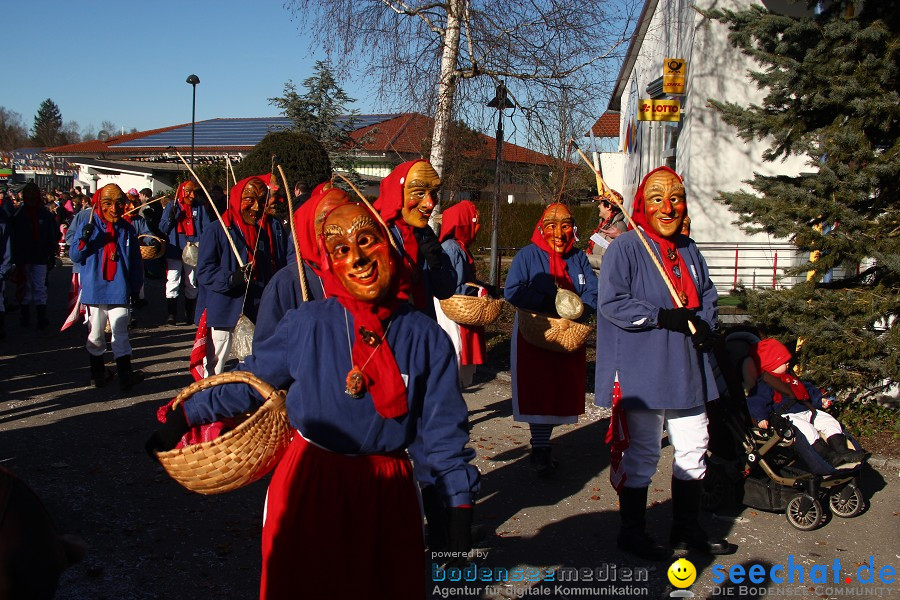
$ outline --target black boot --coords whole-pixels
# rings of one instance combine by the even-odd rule
[[[185,325],[193,325],[195,321],[195,312],[197,301],[196,299],[189,299],[185,298]]]
[[[118,374],[120,390],[127,391],[137,384],[144,380],[144,374],[142,370],[132,371],[131,358],[130,354],[116,358],[116,363]]]
[[[545,447],[532,447],[530,460],[534,469],[539,477],[546,478],[553,476],[558,468],[558,462],[552,456],[552,451],[550,446]]]
[[[175,325],[176,323],[177,302],[177,298],[167,298],[167,313],[168,315],[166,321],[166,325]]]
[[[422,488],[421,493],[425,518],[427,522],[427,545],[429,550],[433,552],[440,550],[446,547],[448,542],[447,531],[448,526],[447,513],[444,503],[435,485],[429,485]]]
[[[45,329],[49,323],[46,314],[46,305],[36,305],[37,324],[37,328],[41,330]]]
[[[22,326],[26,326],[30,325],[30,305],[23,304],[22,306],[21,304],[20,323]]]
[[[619,494],[619,510],[621,521],[621,528],[617,540],[617,544],[620,549],[646,560],[655,561],[665,561],[671,558],[672,552],[660,545],[647,534],[645,519],[648,492],[648,488],[633,488],[623,487]]]
[[[826,442],[819,438],[814,441],[811,445],[811,448],[829,464],[834,467],[838,467],[844,463],[843,457],[832,449]]]
[[[89,353],[91,377],[91,383],[97,388],[101,388],[105,386],[107,382],[112,376],[112,372],[105,367],[103,355],[95,356]]]
[[[827,438],[827,444],[841,460],[842,464],[858,463],[867,459],[871,454],[861,450],[851,450],[848,445],[848,441],[845,435],[841,434],[835,434]]]
[[[716,555],[733,554],[738,547],[724,540],[710,541],[699,523],[699,515],[703,481],[699,480],[682,480],[672,477],[672,484],[673,523],[670,538],[670,543],[674,549],[689,549],[705,554]]]

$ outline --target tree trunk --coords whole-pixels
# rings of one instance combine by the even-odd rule
[[[457,83],[457,66],[459,54],[460,32],[463,10],[466,0],[449,0],[444,37],[436,106],[434,117],[434,127],[429,161],[439,175],[442,175],[445,156],[454,105],[454,100]],[[431,218],[431,226],[439,234],[439,229],[441,206],[439,201]]]

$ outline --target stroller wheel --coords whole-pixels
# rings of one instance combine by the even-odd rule
[[[803,494],[798,494],[791,498],[786,507],[785,515],[789,523],[794,527],[803,531],[811,531],[821,526],[824,521],[825,515],[823,507],[819,500],[810,496]]]
[[[840,491],[830,496],[829,501],[830,508],[833,514],[839,517],[846,518],[851,518],[861,514],[865,506],[865,500],[862,493],[858,487],[851,482]]]
[[[723,506],[730,498],[730,482],[724,469],[720,464],[710,463],[707,468],[706,476],[703,481],[701,500],[701,508],[706,511],[713,511]]]

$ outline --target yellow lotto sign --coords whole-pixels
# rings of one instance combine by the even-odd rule
[[[684,59],[678,58],[665,58],[663,66],[663,93],[670,95],[684,95],[686,65]]]
[[[680,121],[681,109],[679,100],[667,100],[641,99],[639,104],[638,113],[638,120],[643,121]]]

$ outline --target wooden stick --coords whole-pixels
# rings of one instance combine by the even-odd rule
[[[627,213],[616,195],[611,193],[607,195],[611,200],[620,210],[636,233],[663,279],[670,294],[677,307],[682,308],[684,307],[680,297],[675,289],[664,268],[660,263],[656,255],[638,226],[634,221],[632,217]],[[598,194],[604,195],[603,190],[612,188],[608,188],[597,170],[582,150],[575,145],[576,151],[595,174],[597,180],[598,190]],[[689,320],[688,325],[691,334],[695,334],[697,331],[695,326]]]
[[[206,195],[209,202],[213,209],[229,243],[234,253],[240,268],[243,269],[245,265],[239,253],[227,227],[223,221],[218,209],[212,199],[202,182],[197,176],[189,164],[179,152],[176,149],[175,152],[178,157],[183,163]]]
[[[335,174],[347,183],[374,215],[379,222],[386,230],[391,244],[397,252],[403,255],[404,253],[398,246],[387,225],[379,213],[374,207],[347,177],[339,173],[335,172]]]
[[[298,272],[301,288],[301,294],[304,301],[310,301],[310,297],[306,275],[303,267],[301,254],[294,219],[294,212],[292,199],[287,187],[288,183],[281,165],[279,163],[277,167],[284,186],[289,210],[289,219],[291,234],[296,256]]]
[[[150,199],[146,202],[140,205],[135,207],[130,210],[125,212],[123,216],[130,214],[139,210],[142,208],[147,206],[152,203],[157,202],[163,199],[169,195],[164,193],[163,195]]]

